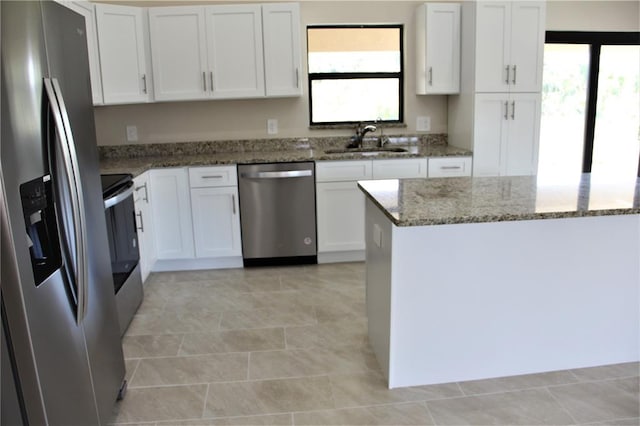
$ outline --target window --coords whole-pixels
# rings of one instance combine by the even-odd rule
[[[552,178],[559,175],[572,175],[576,172],[592,172],[607,176],[624,175],[640,175],[640,69],[640,34],[619,32],[566,32],[548,31],[546,35],[545,56],[543,75],[543,92],[539,166],[539,175]]]
[[[375,121],[398,123],[403,121],[403,29],[401,25],[370,25],[365,26],[311,26],[307,28],[310,105],[310,125],[346,123],[350,124],[367,121]]]

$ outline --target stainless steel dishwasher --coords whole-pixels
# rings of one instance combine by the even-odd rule
[[[238,165],[240,212],[244,266],[251,266],[293,264],[317,264],[316,221],[315,178],[314,162],[298,162],[296,163],[278,163]]]

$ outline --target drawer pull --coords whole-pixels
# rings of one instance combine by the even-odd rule
[[[444,170],[458,170],[462,169],[462,166],[441,166],[441,169]]]
[[[139,220],[140,225],[135,227],[142,232],[144,232],[144,228],[142,212],[136,212],[136,216],[140,219]]]
[[[201,176],[201,178],[206,179],[222,179],[225,177],[222,175],[203,175],[205,176]]]
[[[148,203],[148,196],[147,185],[145,182],[144,184],[139,186],[135,187],[135,191],[137,192],[142,189],[144,189],[145,193],[144,197],[142,199],[146,202]]]

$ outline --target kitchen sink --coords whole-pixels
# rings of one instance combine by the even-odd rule
[[[386,152],[393,153],[408,153],[408,149],[397,147],[391,147],[387,148],[383,147],[379,147],[377,148],[352,148],[332,149],[323,151],[327,154],[340,154],[351,153],[365,155],[375,155]]]

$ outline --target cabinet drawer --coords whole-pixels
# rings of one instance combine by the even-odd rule
[[[355,181],[365,179],[371,179],[372,175],[371,160],[363,160],[361,161],[325,161],[316,163],[316,180],[319,182],[344,181]]]
[[[413,178],[427,178],[427,161],[426,157],[421,159],[407,159],[373,160],[372,165],[373,170],[372,174],[374,179],[390,179]]]
[[[471,157],[447,157],[445,158],[430,158],[428,164],[428,177],[450,177],[471,176],[471,166],[472,162]]]
[[[189,168],[189,179],[191,188],[206,187],[237,186],[237,171],[236,166],[216,166],[214,167],[193,167]]]

